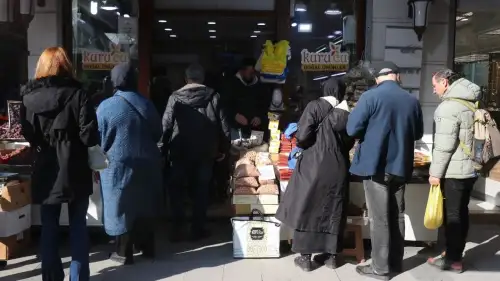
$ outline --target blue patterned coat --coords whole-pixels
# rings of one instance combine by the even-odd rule
[[[103,204],[103,218],[105,230],[108,235],[115,236],[129,232],[136,218],[151,217],[159,213],[162,200],[162,178],[161,155],[157,145],[162,135],[161,119],[152,103],[138,93],[118,91],[115,95],[102,102],[97,109],[98,124],[101,137],[101,146],[108,155],[111,166],[100,173]]]

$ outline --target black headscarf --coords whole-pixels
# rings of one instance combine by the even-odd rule
[[[343,82],[339,79],[334,77],[332,77],[323,83],[323,96],[330,96],[334,97],[340,102],[344,100],[345,96],[345,86]]]
[[[111,81],[115,90],[127,91],[136,92],[138,91],[138,72],[136,67],[132,63],[126,62],[128,63],[122,63],[115,66],[111,71]]]

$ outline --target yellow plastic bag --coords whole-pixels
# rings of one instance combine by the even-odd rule
[[[427,203],[424,219],[424,226],[428,229],[433,230],[438,228],[442,225],[443,221],[443,197],[439,184],[431,186]]]
[[[262,53],[260,59],[260,64],[261,72],[267,74],[278,75],[282,75],[286,67],[287,63],[287,58],[289,47],[289,41],[283,40],[275,44],[268,40],[264,44]]]

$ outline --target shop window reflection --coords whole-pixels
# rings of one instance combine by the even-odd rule
[[[83,83],[85,87],[92,95],[97,94],[103,95],[103,80],[108,76],[110,71],[116,64],[130,60],[132,47],[137,44],[137,28],[138,0],[134,0],[116,1],[116,7],[105,6],[103,1],[79,0],[72,0],[73,36],[73,62],[75,66],[77,76]]]

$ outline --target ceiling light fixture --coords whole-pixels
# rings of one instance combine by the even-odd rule
[[[336,36],[333,35],[328,35],[328,39],[332,39]]]
[[[215,30],[209,30],[210,33],[215,33],[217,31]]]
[[[338,30],[339,31],[335,31],[334,34],[337,35],[342,35],[342,31]]]
[[[293,27],[296,27],[297,25],[298,24],[294,22],[290,25]]]
[[[215,39],[217,37],[215,36],[210,36],[211,39]]]
[[[214,21],[210,21],[206,24],[211,25],[216,25],[216,22]]]
[[[256,38],[258,36],[256,35],[251,35],[250,37],[252,38]]]
[[[169,32],[173,30],[170,28],[164,28],[166,29],[164,30]]]
[[[261,26],[266,26],[266,23],[259,23],[256,25]]]
[[[307,11],[307,7],[304,3],[299,1],[299,2],[295,4],[295,11],[298,12],[305,12]]]
[[[327,15],[335,16],[342,15],[342,11],[341,11],[338,9],[336,4],[332,3],[329,7],[324,13]]]
[[[90,11],[92,15],[96,15],[98,12],[98,2],[96,1],[91,1],[90,6]]]
[[[104,0],[101,9],[108,11],[113,11],[118,10],[118,7],[114,1],[109,0]]]
[[[167,23],[167,20],[158,20],[159,23]]]
[[[256,30],[255,29],[254,33],[258,34],[262,32],[260,30]]]
[[[341,73],[336,73],[331,75],[331,77],[335,77],[344,75],[347,73],[345,72],[339,72]]]
[[[170,36],[171,38],[175,38],[178,37],[174,34],[171,34]]]
[[[124,14],[123,17],[126,18],[130,18],[130,15],[128,14]]]
[[[298,26],[298,32],[304,33],[308,33],[312,32],[312,24],[310,23],[300,23]]]

